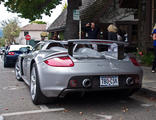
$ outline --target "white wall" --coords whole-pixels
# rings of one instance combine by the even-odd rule
[[[44,31],[29,31],[29,35],[31,36],[31,39],[37,40],[41,40],[40,34]],[[16,38],[16,42],[20,44],[25,45],[26,43],[25,36],[24,35],[24,31],[21,31],[19,36],[20,37]]]

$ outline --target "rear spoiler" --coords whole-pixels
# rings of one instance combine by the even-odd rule
[[[121,60],[124,58],[124,47],[130,45],[127,43],[118,41],[106,40],[99,40],[95,39],[97,40],[91,39],[82,39],[80,40],[68,40],[68,54],[72,56],[73,56],[73,49],[75,44],[99,44],[106,45],[110,45],[114,43],[116,43],[118,46],[118,59]]]

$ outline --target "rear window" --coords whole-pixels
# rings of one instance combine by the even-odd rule
[[[58,47],[61,48],[59,47],[64,48],[64,47],[62,44],[58,43],[50,43],[47,47],[47,49],[53,49],[53,47]]]
[[[30,47],[31,50],[32,47],[28,45],[12,45],[9,47],[9,51],[19,51],[21,49],[19,48],[26,47]]]
[[[117,59],[118,53],[118,45],[115,43],[114,43],[110,45],[106,45],[100,44],[101,45],[95,44],[76,44],[73,50],[74,54],[73,53],[74,57],[83,58],[93,58],[108,59]]]

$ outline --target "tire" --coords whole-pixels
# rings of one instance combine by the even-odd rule
[[[32,65],[31,73],[30,74],[30,91],[32,102],[36,105],[47,103],[48,103],[48,98],[43,95],[40,88],[39,78],[37,70],[37,67],[35,63]]]
[[[21,76],[21,72],[19,68],[19,62],[16,62],[15,67],[15,71],[16,79],[19,81],[23,81],[22,77]]]
[[[3,65],[4,63],[4,68],[8,67],[8,65],[6,61],[6,58],[4,56],[4,61]]]

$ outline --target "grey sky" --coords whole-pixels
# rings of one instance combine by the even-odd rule
[[[15,13],[8,12],[6,6],[5,8],[3,3],[1,4],[0,5],[0,10],[1,14],[0,15],[0,24],[2,21],[18,17],[20,24],[20,26],[23,26],[28,24],[29,22],[29,20],[27,19],[21,18]],[[43,15],[42,21],[44,21],[48,23],[48,25],[52,23],[60,14],[62,11],[64,5],[67,0],[63,0],[62,4],[59,5],[54,9],[52,14],[51,17]],[[0,26],[1,28],[1,23]]]

